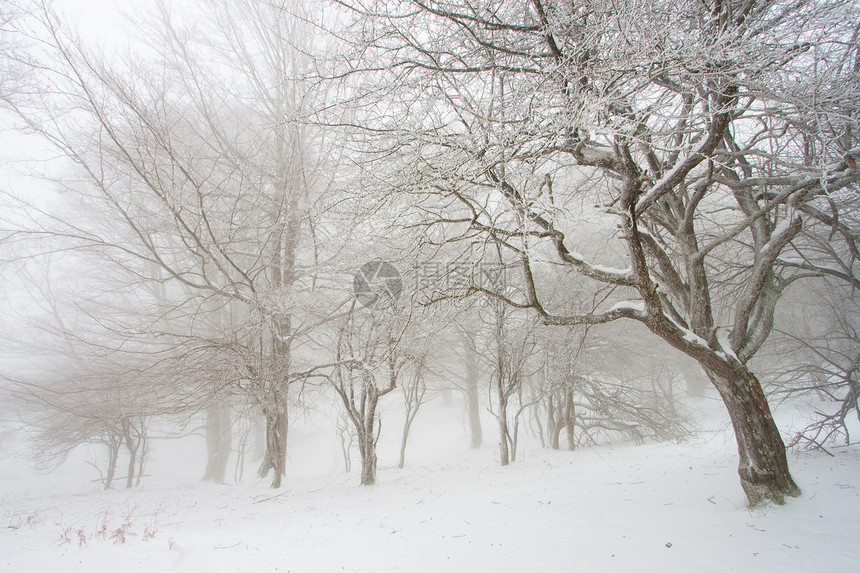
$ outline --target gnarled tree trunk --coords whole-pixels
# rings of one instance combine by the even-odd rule
[[[282,477],[285,473],[288,426],[288,412],[286,402],[286,385],[282,391],[278,393],[280,399],[265,407],[266,422],[265,451],[259,473],[259,477],[265,477],[269,470],[273,470],[272,488],[277,488],[281,486]]]
[[[719,371],[708,369],[707,374],[720,394],[730,416],[738,445],[739,461],[738,471],[741,483],[751,507],[767,501],[783,504],[785,496],[796,497],[800,495],[800,490],[793,480],[790,474],[783,440],[775,423],[758,379],[743,366],[729,367]]]

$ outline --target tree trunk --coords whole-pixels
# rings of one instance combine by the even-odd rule
[[[556,402],[554,394],[550,393],[547,397],[547,428],[550,447],[555,450],[559,450],[560,433],[564,426],[563,420],[558,418],[556,410]]]
[[[343,456],[345,472],[348,473],[351,471],[351,450],[353,442],[353,437],[351,433],[350,426],[351,423],[348,414],[344,415],[342,414],[337,424],[337,430],[340,441]]]
[[[260,461],[264,458],[266,449],[266,417],[254,415],[250,417],[251,430],[252,456],[252,461]]]
[[[341,447],[342,445],[342,452],[344,460],[344,465],[345,473],[349,473],[351,470],[351,461],[349,449],[346,444],[342,442]]]
[[[405,453],[407,444],[408,432],[408,423],[404,425],[404,430],[402,436],[400,451],[400,455],[398,464],[398,468],[402,469],[405,465]]]
[[[291,363],[292,316],[288,313],[272,315],[271,349],[274,368],[267,383],[268,388],[264,395],[263,411],[266,416],[266,447],[259,473],[260,477],[265,476],[269,470],[273,470],[272,488],[279,488],[285,474],[288,426],[288,405],[289,375]],[[286,220],[283,234],[273,241],[272,265],[270,270],[272,285],[288,293],[295,281],[294,266],[299,227],[295,219],[290,217]],[[272,214],[275,221],[280,222],[281,212],[276,209]],[[286,185],[288,179],[282,172],[278,180]],[[278,166],[283,169],[287,165],[283,163]]]
[[[362,465],[361,484],[369,486],[374,484],[377,468],[377,460],[375,432],[375,424],[376,418],[375,413],[378,401],[378,397],[374,395],[367,396],[366,408],[362,427],[359,432],[359,447]],[[372,390],[367,393],[376,394]]]
[[[481,448],[483,437],[480,415],[480,405],[477,378],[470,376],[467,380],[467,389],[468,413],[470,426],[471,442],[471,448],[476,449]]]
[[[398,468],[402,469],[405,465],[405,453],[407,445],[409,431],[411,426],[412,420],[411,421],[408,411],[407,413],[407,417],[404,425],[401,442],[399,462],[398,463]]]
[[[766,501],[783,504],[785,496],[798,497],[801,491],[790,476],[784,444],[773,418],[759,382],[756,377],[743,366],[737,365],[719,372],[709,369],[705,371],[719,392],[731,418],[737,442],[739,455],[739,476],[750,505],[754,507]]]
[[[126,489],[132,488],[134,484],[134,479],[136,467],[136,450],[130,450],[129,453],[130,454],[128,466],[128,472],[126,482]]]
[[[225,481],[227,464],[232,450],[232,428],[230,407],[225,405],[210,405],[206,411],[206,430],[207,464],[203,479],[220,483]]]
[[[377,457],[373,434],[362,433],[365,434],[359,437],[359,442],[362,466],[361,481],[361,485],[369,486],[374,485],[377,467]]]
[[[471,442],[471,447],[475,449],[480,448],[483,439],[481,422],[480,417],[480,406],[478,386],[478,373],[477,354],[473,341],[469,337],[464,335],[466,381],[465,379],[468,413],[470,426]]]
[[[142,425],[142,432],[140,438],[136,480],[135,483],[135,487],[141,486],[140,485],[148,455],[148,441],[146,433],[146,428]]]
[[[118,462],[118,458],[121,445],[121,441],[119,439],[112,441],[108,444],[109,452],[109,456],[107,472],[105,478],[104,485],[104,489],[107,490],[111,489],[115,475]]]
[[[509,433],[507,415],[507,400],[503,393],[504,392],[500,392],[499,401],[499,411],[497,416],[499,427],[500,465],[505,466],[510,463],[510,457],[508,437]]]
[[[282,477],[285,473],[288,424],[288,415],[285,395],[277,404],[271,404],[271,410],[266,413],[266,447],[259,473],[260,478],[266,476],[270,469],[273,470],[272,488],[277,488],[281,486]]]
[[[573,389],[567,386],[564,391],[564,426],[566,429],[568,444],[568,448],[571,452],[575,450],[575,437],[574,433],[575,423],[575,407],[573,397]],[[556,446],[558,446],[558,440],[556,436]]]
[[[123,421],[124,438],[125,444],[129,457],[126,480],[126,489],[132,488],[134,484],[134,479],[136,467],[137,455],[140,442],[136,440],[133,434],[133,426],[131,421]]]
[[[510,439],[509,450],[511,463],[516,462],[517,450],[518,443],[519,423],[519,415],[514,417],[513,431]]]
[[[541,422],[540,417],[541,413],[537,407],[533,412],[533,420],[537,427],[537,433],[541,444],[541,448],[547,448],[547,442],[545,437],[545,433],[543,425]]]
[[[560,438],[561,430],[564,429],[564,424],[558,421],[553,427],[551,434],[551,448],[555,450],[560,450]]]
[[[505,466],[510,463],[510,456],[508,438],[509,434],[507,414],[509,395],[506,390],[511,381],[507,379],[510,374],[507,367],[507,362],[505,340],[505,318],[504,307],[497,307],[496,312],[495,336],[496,348],[496,388],[498,400],[498,411],[497,418],[499,429],[500,465]]]

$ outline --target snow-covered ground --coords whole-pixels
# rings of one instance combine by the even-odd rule
[[[405,470],[396,468],[396,424],[387,427],[391,440],[381,443],[379,481],[374,487],[359,487],[357,469],[344,474],[333,433],[296,425],[291,436],[291,468],[282,490],[272,490],[265,479],[224,486],[196,481],[202,471],[198,442],[184,464],[176,454],[182,450],[175,441],[155,445],[147,479],[135,490],[99,491],[91,473],[72,473],[75,460],[51,474],[33,475],[23,461],[6,452],[0,475],[0,570],[23,572],[60,571],[117,572],[197,571],[201,572],[470,571],[704,572],[711,571],[855,571],[860,554],[855,535],[860,518],[860,493],[854,484],[860,472],[860,447],[833,448],[834,458],[822,452],[791,453],[792,473],[804,491],[802,497],[783,506],[748,511],[736,474],[736,451],[729,428],[721,422],[683,442],[584,448],[574,452],[546,450],[529,441],[514,465],[498,467],[492,425],[485,425],[486,445],[478,451],[469,450],[458,412],[432,404],[417,420]]]

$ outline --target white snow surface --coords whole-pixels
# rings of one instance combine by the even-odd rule
[[[804,451],[790,453],[791,469],[804,494],[784,505],[749,511],[736,474],[737,454],[729,425],[723,420],[683,442],[629,444],[583,448],[573,452],[542,449],[532,440],[519,452],[519,460],[507,467],[498,466],[493,425],[485,424],[485,446],[470,451],[460,412],[450,414],[447,426],[431,418],[445,409],[431,403],[417,418],[405,469],[396,468],[396,424],[388,425],[391,440],[380,442],[380,468],[376,486],[358,486],[358,467],[345,474],[337,457],[319,456],[320,451],[340,454],[332,430],[291,429],[290,470],[280,491],[253,477],[232,485],[199,482],[201,439],[184,465],[166,451],[177,442],[155,443],[148,474],[140,488],[102,492],[91,474],[69,473],[75,459],[52,473],[36,475],[6,447],[0,479],[0,570],[20,572],[64,571],[111,572],[325,572],[438,571],[563,572],[855,571],[860,553],[856,540],[860,502],[855,476],[860,475],[860,447],[833,448],[833,458],[822,452]]]
[[[638,300],[636,301],[621,301],[616,303],[611,307],[610,311],[618,310],[623,309],[631,309],[637,312],[641,313],[645,311],[645,305],[644,301]]]

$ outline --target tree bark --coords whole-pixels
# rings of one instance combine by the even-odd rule
[[[121,437],[108,442],[109,455],[108,466],[104,484],[104,490],[107,490],[111,489],[113,480],[114,480],[117,466],[119,453],[121,445]]]
[[[375,426],[376,418],[375,414],[378,402],[378,397],[373,389],[369,389],[368,394],[365,413],[361,430],[359,433],[359,446],[362,465],[361,484],[369,486],[374,484],[376,475],[377,467],[376,438]]]
[[[144,431],[140,437],[139,450],[137,458],[138,459],[137,468],[137,473],[135,483],[135,487],[140,486],[148,456],[148,440],[144,427]]]
[[[500,465],[505,466],[510,464],[510,458],[509,442],[508,438],[509,434],[507,415],[507,398],[501,388],[500,382],[499,403],[499,409],[497,417],[499,428]]]
[[[471,441],[471,447],[477,450],[482,444],[483,436],[480,415],[480,406],[478,386],[478,374],[477,353],[475,348],[474,341],[470,336],[464,334],[465,365],[466,375],[465,381],[468,413],[470,427]]]
[[[225,405],[212,405],[206,409],[206,428],[207,464],[203,479],[220,483],[225,481],[227,464],[232,450],[232,428],[230,407]]]
[[[398,468],[402,469],[405,465],[405,453],[407,445],[408,435],[409,422],[407,421],[404,425],[404,429],[402,435],[400,450],[400,455],[398,464]]]
[[[549,436],[550,447],[555,450],[559,450],[559,445],[560,433],[563,425],[557,420],[555,411],[556,407],[553,393],[550,393],[547,398],[547,428]]]
[[[509,398],[508,388],[511,382],[508,377],[512,375],[508,367],[506,348],[506,340],[505,321],[506,317],[505,308],[498,305],[495,310],[495,326],[494,331],[496,347],[496,387],[498,402],[498,409],[497,418],[499,429],[500,465],[505,466],[510,463],[509,434],[507,414]]]
[[[127,419],[122,422],[124,437],[124,442],[129,455],[129,460],[127,469],[126,484],[126,489],[131,489],[134,485],[134,481],[138,451],[141,441],[139,436],[135,437],[134,434],[133,422]]]
[[[396,386],[396,371],[393,367],[393,358],[389,359],[389,386],[381,391],[376,387],[371,373],[362,366],[360,374],[361,384],[357,395],[353,386],[346,379],[340,371],[333,385],[336,392],[341,399],[346,409],[346,414],[356,431],[361,463],[361,484],[370,486],[375,483],[377,463],[376,445],[381,426],[378,421],[376,413],[380,397],[394,390]]]
[[[510,462],[516,462],[517,456],[518,439],[519,431],[519,414],[515,416],[513,424],[513,431],[510,438],[510,444],[509,448],[510,454]]]
[[[571,452],[575,450],[575,437],[574,433],[575,423],[575,406],[573,398],[573,389],[569,387],[566,387],[564,393],[564,424],[568,441],[568,448]],[[558,440],[556,436],[556,449],[558,449]]]
[[[282,477],[285,473],[288,424],[288,415],[286,409],[281,412],[266,413],[266,448],[259,472],[260,477],[265,477],[271,468],[273,471],[272,487],[278,489],[281,485]]]
[[[480,406],[477,377],[473,375],[469,375],[466,381],[468,414],[469,418],[471,439],[471,448],[476,449],[481,447],[483,439],[483,435],[480,414]]]
[[[351,422],[347,413],[346,415],[342,415],[337,425],[337,430],[340,441],[343,456],[345,473],[349,473],[351,470],[351,450],[353,442],[353,437],[350,430],[350,426]]]
[[[707,374],[720,394],[730,416],[738,445],[739,461],[738,471],[741,483],[751,508],[769,500],[780,505],[785,502],[785,496],[799,497],[800,491],[790,474],[783,440],[775,423],[758,379],[745,368],[737,367],[720,371],[706,369]]]
[[[273,470],[272,488],[281,487],[281,478],[285,474],[288,427],[288,407],[289,373],[291,365],[291,354],[292,316],[286,312],[272,317],[271,348],[273,368],[272,378],[266,382],[267,388],[264,397],[263,411],[266,416],[266,449],[259,473],[260,477],[265,476],[269,470]],[[298,223],[292,218],[287,218],[283,235],[273,242],[274,248],[270,273],[273,286],[289,292],[295,281],[294,269],[298,234]],[[277,210],[273,213],[275,222],[279,220],[281,214]],[[280,181],[287,187],[287,178],[281,173]]]
[[[369,486],[375,484],[375,480],[377,468],[377,457],[373,434],[365,434],[360,436],[359,443],[362,466],[361,481],[361,485]]]
[[[400,450],[400,455],[398,464],[398,468],[402,469],[405,465],[405,454],[407,446],[408,437],[414,416],[411,412],[407,412],[406,420],[403,429]]]

